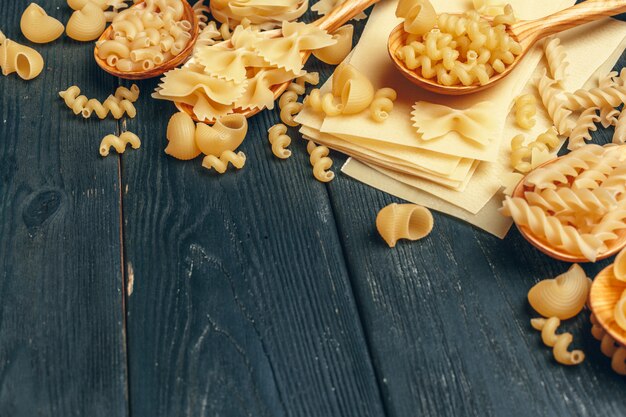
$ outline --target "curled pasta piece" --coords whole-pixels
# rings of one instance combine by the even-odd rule
[[[165,149],[165,153],[177,159],[184,160],[190,160],[195,158],[201,154],[201,150],[197,146],[195,137],[196,131],[196,126],[192,118],[186,112],[178,112],[171,117],[168,124],[166,133],[168,144]]]
[[[408,33],[419,35],[423,35],[433,29],[437,23],[437,13],[429,0],[399,0],[395,13],[397,17],[404,18],[404,30]]]
[[[337,116],[341,114],[344,106],[340,103],[335,103],[334,97],[332,93],[327,93],[322,96],[319,89],[313,89],[307,97],[304,102],[304,104],[310,106],[313,110],[317,112],[326,114],[328,116]]]
[[[506,4],[503,9],[503,12],[500,14],[495,16],[493,20],[493,26],[504,25],[510,25],[514,24],[517,20],[514,13],[512,6],[510,4]]]
[[[313,174],[316,179],[321,182],[330,182],[334,177],[334,173],[328,169],[332,168],[333,161],[328,157],[329,153],[329,149],[324,146],[317,146],[313,141],[309,141],[307,145],[307,151],[310,155],[310,162],[313,167]]]
[[[608,107],[617,107],[626,101],[626,87],[617,84],[604,88],[595,88],[588,90],[580,89],[573,93],[566,93],[565,104],[570,110],[579,110],[584,108],[595,107],[599,108]]]
[[[239,147],[243,142],[248,132],[248,126],[247,119],[241,114],[235,113],[218,118],[214,125],[211,126],[201,123],[196,124],[195,140],[198,147],[205,155],[211,155],[218,156],[227,151],[233,151]]]
[[[591,333],[595,339],[601,341],[600,349],[603,354],[611,359],[611,366],[614,371],[615,372],[620,375],[626,375],[626,348],[620,345],[607,333],[604,330],[600,325],[593,313],[590,317],[592,324]]]
[[[542,339],[545,345],[552,347],[555,360],[564,365],[576,365],[582,363],[585,357],[584,352],[578,350],[568,351],[568,349],[573,340],[573,337],[571,333],[556,334],[556,330],[560,325],[560,320],[556,317],[552,317],[548,319],[536,318],[531,320],[531,324],[534,329],[541,331]]]
[[[24,80],[30,80],[38,76],[43,69],[44,63],[42,56],[35,50],[31,48],[15,42],[9,39],[0,31],[0,67],[4,76],[8,75],[15,72]]]
[[[339,65],[333,74],[332,91],[332,95],[341,99],[341,114],[357,114],[369,107],[374,97],[374,88],[370,80],[366,77],[352,65],[346,63]]]
[[[209,170],[213,169],[220,174],[222,174],[226,172],[229,163],[237,169],[241,169],[245,165],[246,159],[246,155],[242,152],[235,153],[232,151],[226,151],[221,154],[219,158],[214,155],[208,155],[203,158],[202,166]]]
[[[281,159],[285,159],[289,158],[292,154],[291,150],[287,149],[291,142],[291,138],[286,134],[288,128],[283,124],[277,124],[268,129],[268,139],[271,145],[272,152],[276,157]]]
[[[67,23],[66,32],[69,37],[78,41],[91,41],[96,39],[104,32],[106,25],[106,17],[103,10],[93,3],[88,2],[81,9],[74,12]]]
[[[298,114],[302,110],[303,104],[296,101],[285,104],[281,109],[280,114],[280,118],[283,123],[289,126],[296,126],[299,124],[294,120],[294,116]]]
[[[120,100],[111,95],[102,103],[95,99],[89,99],[85,96],[80,94],[80,88],[73,86],[66,90],[59,92],[59,96],[64,99],[66,104],[76,115],[80,114],[85,118],[89,118],[95,112],[100,119],[105,119],[110,112],[115,119],[119,119],[126,114],[131,118],[136,117],[136,109],[132,102],[124,99]]]
[[[332,35],[333,38],[336,42],[336,44],[313,51],[313,55],[321,61],[327,64],[334,65],[338,65],[345,59],[352,49],[354,27],[351,25],[344,25],[335,31]]]
[[[515,118],[517,125],[523,129],[528,130],[535,126],[536,121],[534,117],[537,111],[537,102],[533,94],[525,94],[516,98],[514,106],[515,112]]]
[[[591,136],[590,132],[598,130],[595,123],[600,122],[601,118],[597,114],[597,108],[591,107],[582,112],[573,128],[569,137],[568,149],[571,150],[577,149],[585,145],[585,142],[591,140]]]
[[[616,120],[615,125],[615,129],[612,141],[613,143],[622,144],[626,143],[626,119],[625,112],[623,111],[619,113],[619,117]]]
[[[571,214],[604,215],[609,211],[617,208],[618,204],[615,194],[604,188],[599,188],[592,190],[581,188],[572,188],[565,187],[556,189],[546,189],[538,191],[527,191],[524,196],[529,203],[542,208],[546,211],[562,214]]]
[[[291,103],[293,103],[297,102],[299,95],[296,91],[294,91],[289,88],[281,96],[279,100],[279,107],[281,110]],[[290,87],[294,84],[292,83],[291,82]]]
[[[558,37],[554,37],[547,40],[544,44],[544,52],[552,79],[553,79],[562,86],[562,84],[566,77],[566,69],[569,64],[567,60],[567,55],[564,50]]]
[[[544,73],[540,79],[537,87],[543,103],[551,119],[557,128],[559,134],[565,135],[569,135],[572,129],[572,123],[569,117],[572,111],[566,110],[565,103],[559,96],[559,91],[556,86],[556,81],[550,78]]]
[[[568,271],[554,278],[541,281],[531,288],[528,294],[528,301],[535,311],[545,317],[557,317],[558,319],[565,320],[575,316],[581,311],[585,304],[589,293],[591,282],[583,270],[578,264],[574,264]]]
[[[101,156],[105,157],[109,155],[110,149],[112,146],[116,151],[118,153],[124,153],[126,147],[129,143],[133,149],[137,149],[141,146],[141,142],[139,138],[136,134],[127,131],[123,133],[118,137],[114,135],[108,135],[103,138],[100,144],[99,151]]]
[[[401,239],[407,239],[413,241],[421,239],[427,236],[432,230],[434,222],[432,214],[428,209],[422,206],[414,204],[399,204],[393,203],[380,210],[376,219],[376,226],[379,233],[389,247],[395,247],[397,241]]]
[[[114,93],[114,97],[118,100],[127,100],[133,103],[138,100],[140,94],[140,90],[137,84],[132,84],[130,89],[123,86],[118,87]]]
[[[370,114],[372,119],[377,122],[382,123],[388,118],[389,114],[393,109],[394,105],[394,101],[397,99],[397,95],[396,91],[390,88],[383,88],[378,90],[375,94],[374,98],[370,106]]]
[[[23,12],[20,22],[20,27],[22,32],[26,38],[35,43],[49,43],[59,38],[63,33],[65,29],[62,23],[56,19],[48,15],[43,8],[35,3],[31,3]]]

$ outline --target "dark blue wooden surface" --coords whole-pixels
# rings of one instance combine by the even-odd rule
[[[156,80],[142,82],[137,118],[118,122],[76,119],[57,96],[58,91],[77,83],[87,95],[105,98],[121,82],[99,71],[91,57],[91,46],[66,39],[38,48],[46,59],[46,70],[38,79],[26,83],[13,76],[0,79],[0,416],[144,416],[148,417],[261,416],[589,416],[626,414],[625,379],[614,374],[590,334],[587,312],[565,324],[589,358],[575,369],[558,366],[528,323],[532,314],[524,296],[535,281],[561,272],[568,266],[545,257],[529,246],[515,230],[503,242],[445,215],[435,214],[436,228],[427,239],[390,250],[376,234],[374,223],[377,210],[396,199],[340,175],[327,186],[312,179],[304,144],[292,130],[294,156],[285,162],[272,157],[265,131],[279,119],[275,111],[266,111],[250,120],[250,134],[242,148],[249,158],[245,169],[220,176],[204,170],[198,161],[180,162],[164,155],[166,121],[174,111],[172,105],[149,98]],[[101,159],[96,149],[102,136],[132,130],[142,138],[141,150]],[[23,42],[17,22],[28,1],[0,1],[1,29],[10,37]],[[66,21],[70,13],[64,2],[48,0],[39,3],[52,15]],[[310,67],[327,77],[333,69],[315,62]],[[610,137],[611,130],[594,135],[601,142]],[[591,275],[607,262],[585,267]],[[336,171],[343,157],[335,156]]]

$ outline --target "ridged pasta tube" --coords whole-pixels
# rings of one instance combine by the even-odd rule
[[[591,107],[582,112],[576,122],[569,137],[568,149],[571,150],[577,149],[585,145],[585,142],[591,140],[591,131],[596,131],[597,127],[594,123],[600,122],[601,118],[597,114],[597,108]]]
[[[210,170],[213,169],[220,174],[222,174],[226,172],[229,163],[237,169],[241,169],[245,165],[246,159],[246,155],[242,152],[235,153],[232,151],[226,151],[221,154],[219,158],[214,155],[208,155],[203,158],[202,166]]]
[[[313,174],[316,179],[321,182],[330,182],[334,177],[334,173],[328,169],[332,168],[333,161],[328,157],[329,153],[329,149],[324,146],[317,146],[313,141],[309,141],[307,145],[307,151],[310,155],[310,162],[313,167]]]
[[[0,67],[4,76],[8,75],[15,72],[24,80],[30,80],[38,76],[43,69],[44,63],[42,56],[35,50],[31,48],[15,42],[9,39],[0,31]]]
[[[376,219],[376,226],[379,233],[389,247],[395,247],[397,241],[401,239],[407,239],[413,241],[421,239],[427,236],[432,230],[434,222],[432,214],[428,209],[422,206],[414,204],[399,204],[393,203],[380,210]]]
[[[584,361],[585,353],[580,350],[567,351],[574,338],[571,333],[556,334],[556,330],[560,325],[560,320],[556,317],[552,317],[548,319],[536,318],[531,320],[531,324],[533,328],[541,332],[542,339],[545,345],[552,347],[555,360],[564,365],[578,365]]]
[[[239,147],[243,142],[248,132],[248,126],[247,119],[242,114],[236,113],[235,113],[218,118],[213,127],[203,123],[196,123],[195,141],[199,149],[206,155],[210,155],[219,156],[228,151],[233,151]]]
[[[419,35],[425,34],[435,27],[437,23],[437,13],[429,0],[399,0],[395,13],[397,17],[404,18],[404,30],[408,33]]]
[[[514,110],[515,108],[515,119],[518,126],[526,130],[530,129],[535,126],[536,121],[534,117],[537,111],[537,102],[533,94],[523,94],[515,99]]]
[[[289,158],[292,154],[291,150],[287,149],[291,142],[291,138],[286,134],[288,128],[283,124],[277,124],[268,129],[268,139],[271,145],[272,152],[276,157],[281,159],[285,159]]]
[[[136,134],[127,131],[127,132],[122,133],[119,137],[114,135],[108,135],[103,138],[100,144],[99,151],[101,156],[105,157],[109,155],[110,149],[112,146],[116,151],[118,153],[124,153],[126,147],[129,143],[133,149],[137,149],[141,146],[141,142],[139,138]]]

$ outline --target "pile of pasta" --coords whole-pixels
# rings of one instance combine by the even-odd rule
[[[525,191],[522,197],[506,197],[501,211],[503,215],[512,217],[517,225],[528,229],[533,235],[551,246],[575,256],[582,256],[592,262],[626,229],[626,145],[609,145],[604,147],[591,144],[580,148],[548,164],[534,170],[527,175],[524,180]]]
[[[404,19],[404,29],[408,34],[405,44],[396,51],[396,57],[402,61],[406,67],[424,78],[434,80],[439,84],[447,86],[454,85],[485,85],[495,73],[503,73],[522,51],[522,46],[507,33],[506,27],[516,21],[511,5],[506,6],[503,14],[495,16],[492,21],[482,18],[476,10],[471,10],[462,15],[442,14],[438,16],[429,0],[400,0],[395,14]]]
[[[120,13],[113,19],[110,38],[97,43],[99,57],[107,62],[109,66],[114,67],[123,72],[129,72],[141,70],[148,71],[179,55],[188,45],[192,37],[193,22],[186,19],[184,6],[182,0],[148,0]]]
[[[296,20],[308,10],[308,0],[275,0],[271,1],[263,0],[211,0],[210,3],[211,14],[216,20],[233,28],[241,24],[244,19],[250,24],[262,30],[272,29],[281,26],[283,21],[292,21]]]
[[[192,112],[197,120],[210,122],[238,110],[273,108],[275,99],[272,87],[305,75],[301,56],[301,52],[319,50],[336,44],[337,40],[318,27],[298,22],[282,22],[281,37],[271,38],[266,37],[263,32],[241,26],[237,27],[228,44],[204,45],[196,48],[192,60],[183,67],[167,72],[153,94],[153,98],[173,101],[181,108],[187,108]]]

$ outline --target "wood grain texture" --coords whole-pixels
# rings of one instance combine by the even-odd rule
[[[170,103],[148,99],[148,93],[158,81],[141,82],[143,94],[138,103],[139,119],[128,121],[126,127],[142,137],[142,150],[123,155],[124,223],[127,269],[133,271],[134,289],[128,303],[131,411],[136,416],[356,416],[383,416],[381,400],[358,317],[325,187],[314,179],[303,142],[293,140],[294,157],[280,161],[272,155],[266,130],[278,120],[278,111],[267,111],[249,120],[249,135],[240,149],[248,155],[246,166],[237,172],[230,171],[221,176],[202,168],[200,159],[185,162],[176,160],[164,154],[166,122],[175,109]]]
[[[574,333],[574,345],[586,351],[587,359],[578,367],[566,368],[553,361],[551,350],[543,345],[539,333],[531,328],[529,321],[534,315],[526,301],[526,293],[536,281],[563,273],[569,265],[548,258],[528,244],[515,229],[503,241],[442,214],[435,213],[435,228],[430,236],[417,243],[399,243],[395,249],[389,249],[376,232],[375,219],[378,210],[397,199],[340,175],[329,186],[331,200],[343,242],[353,286],[388,414],[393,417],[413,415],[478,416],[578,416],[623,415],[626,404],[626,379],[611,372],[609,361],[599,352],[599,343],[591,337],[588,312],[564,323],[563,329]],[[593,135],[600,144],[611,140],[613,129],[601,130]],[[583,267],[592,278],[609,260]],[[621,68],[626,62],[623,58],[617,67]]]
[[[103,75],[93,62],[91,46],[63,38],[52,45],[34,46],[46,58],[46,67],[39,77],[29,82],[22,81],[14,74],[0,79],[0,416],[88,416],[117,417],[126,415],[126,384],[120,258],[118,164],[117,158],[102,160],[97,152],[100,137],[117,131],[116,121],[83,120],[75,117],[56,93],[76,83],[88,94],[99,95],[114,88],[115,80]],[[28,44],[19,32],[19,19],[28,1],[0,1],[0,14],[3,18],[3,29],[10,38]],[[57,8],[58,2],[48,0],[39,2],[51,15],[65,21],[70,17],[67,7]]]

